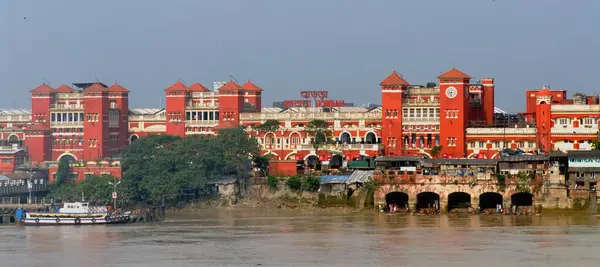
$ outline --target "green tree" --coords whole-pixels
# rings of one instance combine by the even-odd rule
[[[259,151],[259,146],[257,141],[246,133],[242,127],[227,129],[221,129],[217,136],[189,136],[182,138],[159,135],[140,138],[125,149],[122,154],[122,161],[123,177],[122,184],[124,200],[137,201],[158,201],[164,197],[166,201],[175,201],[183,194],[198,194],[205,187],[206,183],[226,177],[243,177],[250,168],[251,159],[257,156]]]
[[[317,156],[317,164],[319,161],[319,156],[318,158],[320,148],[321,148],[331,140],[332,132],[329,125],[326,121],[316,119],[309,122],[305,128],[305,130],[311,138],[311,145],[315,151],[315,153]]]
[[[597,136],[595,140],[592,140],[592,146],[593,150],[600,150],[600,131],[599,133],[598,131]]]
[[[85,180],[76,183],[72,181],[67,181],[57,186],[50,192],[49,197],[66,202],[81,201],[82,195],[85,197],[85,201],[89,202],[94,205],[105,205],[111,202],[112,185],[111,187],[107,182],[113,181],[114,177],[106,176],[87,175]],[[119,192],[119,188],[117,186],[117,192]]]
[[[62,157],[59,161],[59,162],[56,174],[55,184],[59,185],[64,183],[65,182],[70,180],[69,178],[70,168],[70,164],[69,160],[65,157]]]
[[[255,130],[265,132],[273,132],[279,129],[281,124],[280,123],[278,120],[268,119],[270,120],[267,120],[261,124],[254,127],[252,128]]]
[[[437,158],[439,155],[443,147],[441,146],[434,146],[431,151],[431,155],[433,158]]]

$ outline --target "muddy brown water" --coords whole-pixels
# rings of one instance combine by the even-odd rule
[[[598,266],[600,262],[600,230],[597,216],[579,215],[507,216],[454,216],[448,215],[428,216],[395,215],[372,213],[338,213],[325,211],[314,213],[275,212],[227,210],[208,210],[187,214],[171,214],[166,222],[155,224],[100,226],[55,226],[36,227],[0,226],[0,266],[75,266],[84,267],[107,266],[358,266],[573,266]]]

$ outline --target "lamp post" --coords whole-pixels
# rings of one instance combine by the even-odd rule
[[[113,186],[112,198],[113,200],[113,209],[116,209],[117,194],[116,189],[117,185],[118,185],[122,182],[120,181],[116,182],[116,178],[115,177],[115,182],[108,182],[108,184]]]
[[[29,166],[29,170],[28,170],[25,172],[29,175],[29,179],[27,187],[28,187],[29,197],[27,202],[28,204],[32,204],[32,200],[31,202],[32,197],[33,181],[33,177],[36,172],[34,172],[32,166],[30,162]]]

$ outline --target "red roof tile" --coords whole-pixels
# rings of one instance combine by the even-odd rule
[[[241,86],[232,81],[230,81],[226,83],[226,84],[219,88],[219,90],[237,90],[242,89]]]
[[[94,92],[103,92],[107,90],[108,89],[98,83],[95,83],[85,89],[84,91],[85,93]]]
[[[406,85],[410,85],[404,78],[395,71],[394,70],[391,74],[380,83],[381,86],[391,86]]]
[[[259,91],[257,92],[263,91],[263,89],[255,84],[248,80],[248,81],[241,86],[244,90],[251,91]]]
[[[187,91],[188,89],[186,85],[179,81],[178,81],[169,87],[164,90],[166,91]]]
[[[45,84],[41,84],[41,85],[31,90],[30,92],[55,92],[55,90],[51,87]]]
[[[438,76],[438,78],[458,78],[471,79],[472,77],[462,72],[455,68],[452,68],[452,69]]]
[[[198,82],[195,83],[188,87],[190,91],[203,92],[209,92],[210,90]]]
[[[74,91],[74,89],[68,86],[63,84],[64,85],[62,85],[57,88],[56,87],[56,92],[63,93],[73,93]]]
[[[114,84],[108,88],[108,91],[113,92],[125,92],[125,93],[129,92],[129,90],[123,87],[115,82],[115,84]]]

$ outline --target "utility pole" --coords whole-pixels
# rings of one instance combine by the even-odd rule
[[[29,176],[28,186],[29,196],[27,203],[30,204],[32,204],[32,197],[33,181],[33,177],[35,173],[33,170],[31,161],[30,163],[29,161],[29,170],[26,171],[26,172]]]
[[[122,182],[120,181],[116,182],[116,176],[114,182],[108,182],[108,184],[113,186],[112,198],[113,200],[113,209],[116,209],[117,194],[116,187]]]

